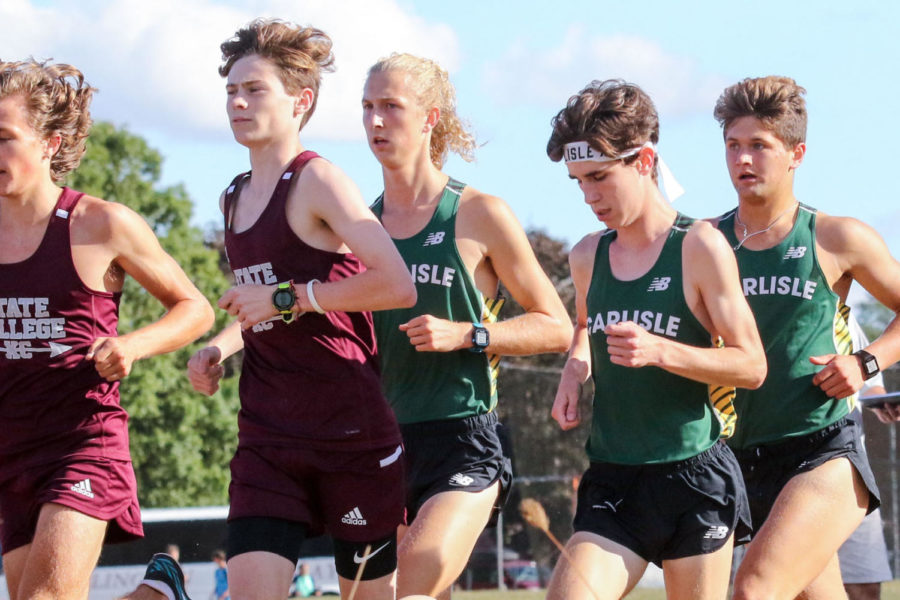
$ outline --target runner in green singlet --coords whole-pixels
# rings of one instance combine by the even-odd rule
[[[505,202],[460,183],[440,171],[449,150],[469,158],[475,142],[455,115],[455,93],[446,73],[432,61],[404,54],[382,59],[370,69],[362,101],[364,125],[371,150],[382,165],[385,191],[373,207],[407,264],[419,295],[415,308],[374,312],[385,393],[399,420],[406,450],[408,527],[400,527],[398,597],[419,593],[449,599],[449,588],[463,570],[480,532],[500,507],[511,483],[511,469],[500,443],[496,413],[496,372],[499,356],[565,351],[572,333],[571,322],[551,282],[541,270],[525,234]],[[526,312],[510,320],[498,321],[500,281]]]
[[[807,116],[803,89],[791,79],[775,76],[744,80],[724,90],[713,113],[723,128],[728,171],[738,195],[738,207],[716,221],[735,251],[744,292],[755,315],[767,354],[770,375],[758,390],[739,390],[735,403],[739,419],[738,432],[731,442],[740,462],[747,487],[755,533],[735,578],[734,598],[835,598],[844,597],[836,551],[868,512],[878,507],[877,486],[862,449],[857,425],[846,418],[865,379],[900,359],[900,321],[895,317],[881,337],[863,349],[850,349],[844,302],[854,279],[893,312],[900,311],[900,266],[875,230],[855,219],[827,215],[797,201],[793,189],[794,173],[804,160]]]
[[[653,102],[639,87],[616,80],[594,82],[573,97],[555,118],[547,152],[553,161],[565,159],[569,177],[577,182],[594,215],[609,228],[583,237],[569,255],[576,292],[577,323],[571,349],[551,413],[565,431],[579,425],[578,402],[582,385],[592,376],[594,391],[592,430],[586,447],[591,465],[580,481],[573,535],[566,546],[573,560],[559,559],[547,596],[551,600],[619,599],[630,593],[651,561],[663,567],[668,598],[724,599],[727,593],[733,544],[749,535],[749,509],[738,463],[729,448],[719,440],[734,429],[733,386],[758,387],[766,371],[762,346],[750,310],[741,292],[735,260],[723,236],[707,223],[685,217],[670,206],[657,187],[659,123]]]

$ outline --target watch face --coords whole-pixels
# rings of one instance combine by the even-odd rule
[[[486,330],[479,328],[475,330],[474,335],[473,343],[478,346],[482,347],[486,347],[488,344],[488,334]]]
[[[863,364],[868,375],[873,375],[877,373],[879,369],[878,370],[877,360],[873,357],[865,359]]]
[[[279,310],[288,310],[293,306],[295,299],[291,291],[284,289],[278,289],[273,296],[273,305]]]

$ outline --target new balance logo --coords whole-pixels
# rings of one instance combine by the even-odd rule
[[[443,240],[445,235],[445,231],[438,231],[429,233],[424,242],[423,247],[431,245],[437,245],[441,244]]]
[[[94,494],[91,489],[91,484],[90,479],[86,479],[71,486],[70,489],[75,492],[85,496],[89,498],[94,498]]]
[[[664,277],[655,277],[651,282],[647,290],[648,292],[657,291],[662,291],[667,289],[671,281],[671,277],[666,276]]]
[[[704,539],[725,539],[729,534],[729,527],[725,526],[711,526],[708,530],[704,535]]]
[[[601,504],[596,504],[592,505],[592,509],[603,510],[610,510],[616,513],[618,505],[622,503],[622,498],[614,503],[609,501],[605,501]]]
[[[449,480],[449,484],[454,486],[458,486],[462,487],[471,485],[475,481],[472,477],[465,475],[461,473],[455,473]]]
[[[783,258],[786,259],[798,259],[803,257],[807,251],[807,247],[804,246],[796,247],[791,246],[786,252]]]
[[[358,507],[356,507],[347,513],[341,518],[341,522],[346,524],[353,525],[366,525],[367,523],[366,519],[362,515]]]

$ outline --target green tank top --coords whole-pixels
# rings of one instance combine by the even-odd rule
[[[588,313],[587,325],[590,343],[594,389],[592,430],[586,446],[590,460],[627,464],[642,464],[672,462],[695,456],[714,445],[724,430],[732,426],[733,414],[729,405],[733,388],[722,389],[676,375],[657,367],[632,368],[615,365],[610,361],[604,328],[613,322],[632,321],[650,332],[688,345],[704,347],[712,347],[711,336],[693,315],[683,295],[682,242],[694,219],[678,214],[657,261],[647,273],[632,281],[619,280],[612,274],[609,261],[609,246],[616,238],[616,231],[608,230],[599,240],[586,301]],[[718,411],[714,405],[714,390],[717,401],[725,405]]]
[[[475,285],[460,256],[456,245],[455,224],[460,197],[465,185],[451,178],[444,189],[435,212],[426,227],[411,238],[392,240],[409,268],[419,296],[414,307],[373,312],[373,316],[382,372],[382,386],[400,424],[406,424],[437,420],[464,418],[492,411],[497,404],[497,377],[499,369],[499,356],[485,353],[473,353],[467,349],[451,352],[417,352],[398,326],[417,316],[429,314],[439,318],[464,322],[495,322],[502,302],[499,298],[485,299]],[[384,207],[382,194],[371,207],[380,220]]]
[[[766,250],[751,250],[742,246],[735,251],[744,293],[755,317],[767,358],[768,374],[762,386],[756,390],[738,389],[735,405],[741,424],[729,442],[734,448],[744,449],[778,441],[784,438],[804,435],[826,427],[849,413],[855,404],[855,397],[830,400],[820,388],[812,384],[812,377],[823,368],[809,362],[809,356],[829,354],[850,354],[851,341],[847,319],[849,310],[829,286],[817,259],[815,239],[816,209],[800,204],[796,221],[789,235],[778,245]],[[734,231],[736,209],[721,217],[718,226],[733,247],[737,247],[738,241]]]

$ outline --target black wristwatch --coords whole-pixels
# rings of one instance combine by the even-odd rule
[[[274,307],[280,314],[285,323],[290,323],[295,319],[295,314],[292,310],[296,301],[296,295],[293,286],[293,281],[289,280],[278,284],[272,295],[272,302]]]
[[[490,338],[488,330],[480,323],[473,323],[473,329],[471,339],[472,347],[469,348],[470,351],[476,353],[483,353],[485,349],[490,343]]]
[[[876,357],[864,350],[858,350],[852,354],[860,359],[864,380],[870,379],[878,374],[880,370]]]

